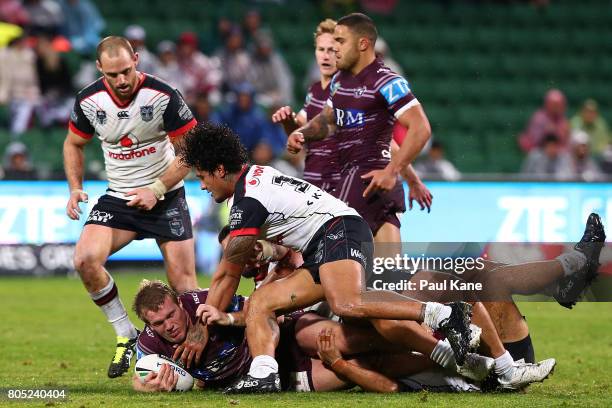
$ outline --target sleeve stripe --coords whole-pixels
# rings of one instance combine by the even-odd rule
[[[175,130],[169,131],[167,132],[170,137],[174,137],[179,136],[185,133],[190,130],[197,125],[197,121],[194,117],[191,121],[179,128]]]
[[[76,127],[72,121],[69,121],[69,128],[72,132],[85,139],[91,139],[93,136],[93,134],[89,134],[85,132],[82,131]]]
[[[415,106],[420,105],[420,102],[415,98],[409,102],[396,111],[394,115],[397,120],[400,116],[407,110]]]
[[[241,229],[235,230],[230,232],[230,237],[240,236],[253,235],[258,235],[261,229],[257,228],[243,228]]]

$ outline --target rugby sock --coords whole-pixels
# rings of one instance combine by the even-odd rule
[[[569,276],[585,266],[587,259],[584,253],[574,250],[570,251],[570,252],[559,255],[556,259],[560,262],[564,272],[565,276]]]
[[[450,317],[452,311],[451,307],[439,303],[433,302],[426,302],[425,305],[424,317],[423,322],[434,330],[438,328],[440,323],[446,318]]]
[[[495,367],[494,369],[496,374],[501,378],[508,376],[512,371],[514,367],[514,361],[511,355],[507,350],[500,356],[495,359]]]
[[[260,355],[253,358],[248,375],[249,374],[252,377],[261,379],[268,377],[272,373],[278,373],[278,364],[276,360],[272,357],[267,355]]]
[[[130,339],[134,338],[138,335],[136,329],[129,319],[126,311],[118,295],[118,290],[112,277],[109,275],[109,283],[101,290],[94,293],[90,293],[92,300],[98,305],[109,321],[115,330],[117,336],[126,337]]]
[[[452,368],[454,371],[456,368],[456,361],[450,343],[446,340],[442,340],[437,343],[432,352],[430,356],[430,359],[445,368]]]

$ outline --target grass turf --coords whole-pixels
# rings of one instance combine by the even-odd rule
[[[609,370],[612,362],[612,303],[581,303],[571,312],[551,302],[522,302],[519,307],[528,318],[537,358],[556,357],[558,364],[554,375],[544,383],[535,385],[522,394],[440,394],[426,393],[391,395],[378,395],[352,391],[331,393],[307,394],[284,393],[277,395],[229,397],[212,392],[200,392],[160,394],[139,394],[132,391],[129,376],[111,380],[106,377],[106,370],[114,349],[114,334],[102,315],[92,303],[77,278],[0,278],[0,297],[3,311],[0,321],[0,387],[4,393],[0,398],[0,406],[24,406],[6,399],[6,390],[18,388],[66,388],[69,394],[68,401],[28,401],[27,406],[108,407],[168,406],[197,407],[260,406],[271,407],[322,406],[326,407],[415,406],[455,407],[460,406],[480,407],[549,406],[612,406],[612,390]],[[130,306],[140,278],[164,278],[159,273],[114,273],[125,307]],[[251,289],[246,283],[241,288],[245,295]],[[203,287],[208,282],[200,277],[200,283]],[[136,317],[130,312],[135,323]]]

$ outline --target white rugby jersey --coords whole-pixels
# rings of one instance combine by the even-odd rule
[[[123,195],[132,189],[149,185],[164,173],[175,157],[175,153],[170,138],[181,135],[195,126],[197,122],[178,91],[156,77],[142,73],[136,90],[131,100],[122,103],[114,95],[106,83],[105,79],[101,78],[84,88],[78,93],[69,123],[70,130],[83,138],[90,139],[95,135],[101,142],[108,179],[108,194],[123,199],[129,199]],[[183,185],[182,181],[169,190],[177,189]]]
[[[306,181],[285,175],[272,167],[255,165],[249,167],[245,167],[236,184],[234,195],[229,199],[230,211],[230,236],[252,235],[301,251],[305,249],[319,228],[332,218],[343,216],[360,216],[355,210],[349,207],[345,203]]]

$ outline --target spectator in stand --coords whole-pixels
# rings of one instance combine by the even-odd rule
[[[250,73],[250,81],[255,87],[257,94],[257,103],[268,108],[291,105],[293,101],[293,78],[290,70],[284,58],[275,50],[272,38],[268,33],[260,32],[255,39],[255,47],[251,58],[252,62]]]
[[[155,54],[149,51],[145,44],[146,38],[146,31],[141,25],[129,25],[124,32],[124,37],[128,39],[134,50],[134,51],[138,53],[138,70],[148,73],[153,73],[157,72],[160,63]]]
[[[551,134],[556,136],[558,143],[562,150],[567,150],[569,143],[569,133],[570,129],[569,122],[566,117],[566,99],[563,93],[557,89],[550,89],[545,96],[543,107],[533,114],[525,131],[519,138],[519,145],[524,152],[529,152],[533,149],[541,145],[545,136]]]
[[[70,74],[67,63],[63,56],[54,49],[51,36],[46,35],[37,36],[36,48],[36,65],[40,90],[42,95],[41,102],[38,108],[38,116],[41,126],[46,127],[56,124],[61,124],[63,127],[68,121],[74,101]]]
[[[37,175],[30,162],[27,148],[22,142],[12,142],[6,148],[4,156],[4,166],[3,164],[4,179],[9,180],[33,180],[37,179]]]
[[[254,99],[255,95],[255,88],[250,84],[245,82],[235,86],[236,101],[218,112],[218,122],[225,124],[238,134],[242,143],[251,155],[259,143],[265,142],[271,145],[274,143],[268,141],[276,138],[270,134],[270,129],[268,117],[255,103]]]
[[[589,136],[585,131],[579,130],[574,130],[571,135],[571,157],[572,167],[571,165],[572,178],[589,182],[592,181],[600,181],[604,179],[604,175],[600,168],[590,155],[589,142]]]
[[[214,103],[220,101],[219,88],[222,77],[221,67],[218,58],[210,58],[203,54],[198,48],[198,39],[196,34],[192,32],[185,32],[180,35],[177,47],[177,57],[180,70],[183,77],[184,91],[183,96],[188,104],[193,104],[198,94],[202,92],[208,92]]]
[[[0,104],[8,104],[10,112],[10,130],[13,137],[18,137],[27,130],[34,111],[40,102],[40,90],[38,82],[38,75],[36,69],[36,53],[28,46],[24,37],[20,37],[12,42],[10,46],[5,48],[0,48]]]
[[[157,47],[158,59],[158,64],[156,68],[152,73],[170,84],[180,91],[183,95],[185,92],[183,81],[183,77],[177,61],[176,48],[175,43],[169,40],[164,40],[159,43]]]
[[[230,31],[225,39],[224,46],[217,51],[215,55],[220,61],[223,71],[223,83],[221,88],[223,93],[229,92],[234,85],[247,81],[251,65],[251,59],[249,53],[244,49],[242,31],[235,25]]]
[[[254,46],[255,40],[259,34],[261,29],[261,16],[259,11],[253,9],[248,11],[245,15],[243,19],[242,26],[245,43],[249,49]]]
[[[0,0],[0,21],[21,26],[27,26],[30,20],[29,15],[27,11],[21,2],[17,0]]]
[[[64,22],[64,16],[61,8],[57,1],[51,0],[24,0],[23,4],[30,18],[29,25],[31,32],[36,33],[47,33],[53,35],[58,34]]]
[[[61,8],[65,19],[62,29],[62,33],[70,40],[73,50],[82,54],[88,54],[93,52],[101,38],[100,33],[105,29],[105,22],[95,5],[89,0],[60,0]]]
[[[597,156],[601,156],[612,141],[608,124],[604,118],[600,116],[597,102],[592,99],[587,99],[583,104],[581,110],[570,120],[572,130],[581,130],[587,133],[589,137],[589,144],[591,153]]]
[[[522,173],[535,178],[547,180],[567,180],[572,178],[572,164],[570,156],[561,144],[556,134],[550,133],[544,136],[539,148],[531,150],[523,164]]]
[[[190,107],[193,114],[198,123],[202,123],[211,121],[217,123],[219,122],[219,117],[213,109],[210,103],[208,94],[204,93],[200,93],[196,98],[195,103]]]
[[[420,178],[438,178],[449,181],[455,181],[461,179],[461,174],[451,162],[445,158],[444,146],[438,141],[433,141],[427,154],[427,157],[416,163],[414,167]]]

